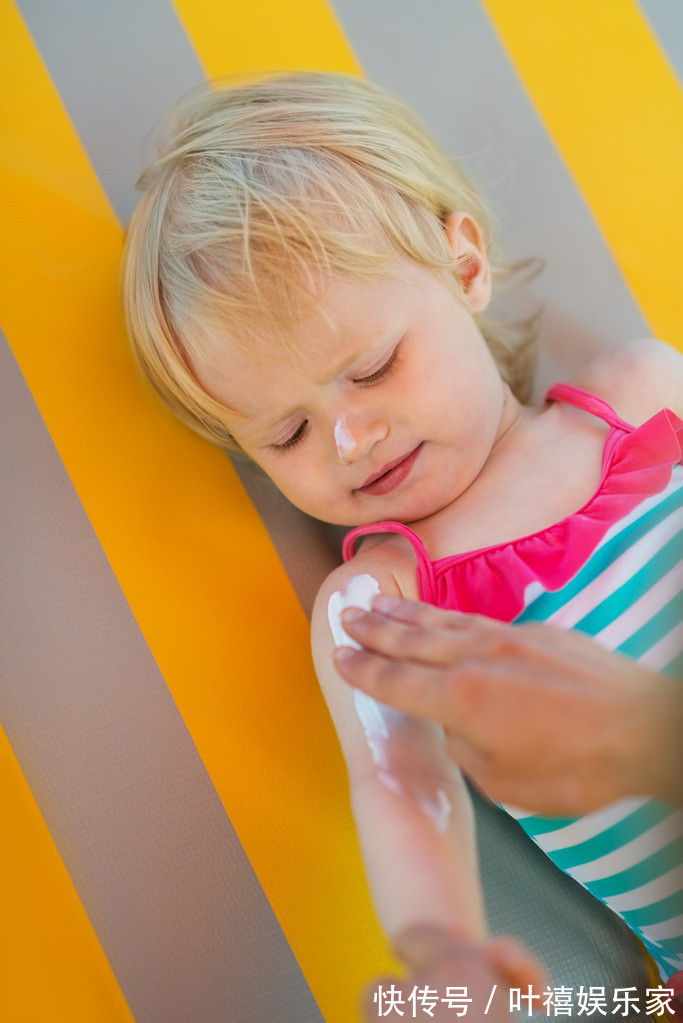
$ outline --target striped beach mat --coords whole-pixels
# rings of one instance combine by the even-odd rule
[[[683,9],[677,0],[334,0],[59,0],[0,0],[0,261],[0,1020],[17,1023],[343,1023],[358,1019],[359,991],[374,978],[396,968],[371,908],[352,822],[343,760],[312,670],[307,617],[316,588],[339,556],[338,537],[285,505],[264,481],[174,421],[147,393],[135,375],[122,324],[118,279],[123,236],[154,125],[183,93],[203,80],[251,70],[320,69],[366,74],[411,102],[492,201],[509,258],[541,257],[547,267],[511,309],[544,307],[538,392],[599,352],[639,336],[655,335],[683,350]],[[478,800],[482,861],[492,928],[519,934],[546,960],[555,985],[642,986],[646,976],[640,949],[625,926],[549,863],[512,823]]]

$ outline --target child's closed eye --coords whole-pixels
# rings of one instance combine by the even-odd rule
[[[270,445],[271,449],[278,454],[282,454],[294,448],[304,438],[308,424],[308,420],[304,420],[297,428],[291,436],[284,441],[280,443]]]
[[[394,367],[397,361],[398,353],[398,347],[392,351],[392,353],[383,365],[372,373],[362,377],[357,378],[353,378],[353,383],[367,386],[377,382],[386,376]]]

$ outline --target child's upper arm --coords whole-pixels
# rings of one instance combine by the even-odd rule
[[[354,691],[338,674],[334,668],[333,653],[336,645],[329,621],[329,602],[334,593],[343,593],[354,577],[367,576],[376,581],[380,593],[417,598],[414,562],[403,546],[392,539],[362,551],[350,562],[340,566],[328,577],[317,595],[312,616],[312,649],[317,675],[345,755],[352,780],[374,768],[364,731],[355,706]]]
[[[646,339],[625,344],[593,360],[572,379],[572,383],[605,399],[624,420],[638,426],[663,408],[669,408],[683,419],[683,354],[665,343],[652,339]]]

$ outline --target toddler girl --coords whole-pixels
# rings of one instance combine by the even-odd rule
[[[145,193],[129,230],[124,279],[129,329],[141,368],[163,399],[200,433],[255,460],[295,506],[326,522],[356,527],[346,538],[343,564],[323,584],[312,616],[315,665],[348,763],[355,816],[378,914],[392,937],[416,922],[442,926],[477,953],[495,977],[537,978],[532,959],[486,941],[468,796],[436,725],[401,715],[351,690],[334,670],[334,646],[346,642],[339,615],[344,606],[368,604],[379,591],[510,621],[545,619],[593,633],[600,642],[678,676],[681,672],[680,600],[683,491],[680,444],[683,413],[683,361],[672,349],[647,341],[601,358],[570,384],[556,384],[540,407],[525,406],[530,382],[530,340],[523,332],[484,321],[494,279],[501,276],[487,211],[468,181],[402,104],[362,80],[340,75],[297,74],[207,91],[190,99],[176,114],[167,144],[143,179]],[[681,813],[658,801],[627,800],[571,822],[514,811],[522,826],[555,861],[623,916],[655,957],[665,978],[683,966],[683,919],[681,915]]]

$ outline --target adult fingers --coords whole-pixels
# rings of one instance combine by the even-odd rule
[[[373,599],[372,606],[374,611],[398,621],[419,626],[458,629],[479,617],[436,607],[428,603],[406,599],[392,595],[380,594]]]
[[[375,699],[407,714],[444,724],[457,717],[456,690],[449,682],[449,669],[440,666],[408,661],[396,661],[377,653],[340,646],[334,653],[335,664],[338,672],[346,681]],[[462,677],[467,673],[462,669],[458,674]]]
[[[364,648],[397,660],[409,660],[419,663],[446,665],[457,663],[472,646],[473,639],[466,627],[454,628],[445,628],[435,624],[425,624],[419,621],[406,622],[388,617],[376,611],[365,612],[357,608],[349,608],[342,613],[342,623],[347,634]]]

